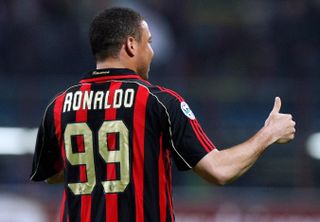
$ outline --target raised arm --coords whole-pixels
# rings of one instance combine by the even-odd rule
[[[295,129],[295,124],[290,114],[284,114],[280,113],[281,101],[279,97],[276,97],[273,109],[267,119],[263,128],[258,131],[255,135],[243,143],[227,149],[220,151],[215,150],[209,153],[199,161],[195,167],[193,168],[195,172],[208,181],[215,184],[222,185],[233,181],[245,173],[257,160],[264,151],[273,143],[286,143],[294,139]]]

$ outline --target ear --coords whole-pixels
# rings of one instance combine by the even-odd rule
[[[128,37],[125,44],[125,48],[127,53],[130,57],[134,57],[136,55],[137,45],[137,41],[132,37]]]

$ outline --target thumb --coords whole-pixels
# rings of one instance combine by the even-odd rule
[[[271,112],[272,113],[279,113],[279,112],[281,108],[281,100],[278,96],[277,98],[276,96],[273,109]]]

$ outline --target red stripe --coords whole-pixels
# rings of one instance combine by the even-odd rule
[[[81,222],[90,222],[91,220],[91,205],[92,199],[91,195],[82,195],[81,198]],[[76,122],[86,122],[87,120],[87,113],[88,111],[81,106],[79,110],[76,113]],[[87,181],[87,177],[86,166],[80,166],[80,180],[81,182],[85,182]],[[83,140],[83,136],[78,136],[77,139],[77,147],[79,152],[81,152],[85,151]],[[81,86],[79,90],[83,92],[88,91],[90,91],[91,87],[91,85],[90,84],[86,84]]]
[[[76,113],[76,122],[86,122],[87,120],[87,114],[88,110],[87,109],[83,109],[83,108],[81,105],[80,108]],[[80,87],[79,91],[85,92],[86,91],[90,91],[91,89],[91,84],[85,84]],[[83,98],[82,96],[82,100],[80,104],[84,103],[83,102]]]
[[[114,193],[110,193],[105,195],[106,199],[106,221],[109,222],[107,221],[113,222],[117,222],[118,220],[118,194]]]
[[[216,148],[214,144],[212,142],[207,136],[205,133],[197,120],[195,120],[195,123],[198,128],[200,132],[204,137],[205,141],[209,144],[210,151],[211,150]]]
[[[81,198],[81,222],[90,222],[91,220],[91,205],[92,199],[91,195],[82,195]]]
[[[167,185],[165,169],[164,164],[164,158],[163,151],[164,153],[163,144],[163,135],[161,132],[160,139],[160,147],[158,165],[159,184],[159,200],[160,218],[160,222],[166,222],[167,203],[166,202],[166,185]]]
[[[168,182],[167,183],[167,190],[166,188],[168,198],[169,200],[169,207],[171,219],[171,221],[175,221],[174,218],[173,210],[172,195],[172,175],[171,160],[170,153],[169,149],[166,149],[165,154],[165,160],[166,174]]]
[[[179,94],[172,90],[164,88],[165,87],[158,86],[159,89],[172,95],[177,98],[180,102],[184,101],[184,100]]]
[[[134,130],[133,135],[133,177],[135,193],[135,198],[136,220],[134,221],[140,222],[144,222],[144,143],[146,106],[149,93],[147,89],[141,86],[140,86],[137,91],[133,117],[134,121],[133,125]]]
[[[60,221],[63,222],[64,220],[65,209],[66,197],[66,191],[64,190],[61,204],[60,215]]]
[[[61,122],[62,112],[63,104],[65,96],[65,93],[57,97],[57,98],[54,105],[54,116],[55,132],[58,142],[59,146],[61,147],[61,151],[64,164],[65,167],[66,165],[66,157],[65,153],[64,144],[62,139],[62,135]]]
[[[114,163],[107,163],[107,168],[106,172],[107,172],[106,176],[106,180],[115,180],[117,179],[116,168],[116,164]],[[108,150],[116,150],[116,134],[114,133],[110,133],[112,134],[107,134],[108,148]]]
[[[211,141],[206,135],[200,125],[197,119],[193,120],[190,120],[190,122],[193,126],[194,131],[196,131],[197,132],[199,136],[198,137],[199,141],[201,139],[203,142],[204,143],[206,144],[205,148],[209,153],[212,149],[216,148],[215,147]]]
[[[83,165],[78,166],[81,168],[79,168],[80,170],[80,182],[83,183],[87,182],[87,180],[86,167],[87,166]]]
[[[109,91],[108,104],[113,104],[114,95],[115,91],[116,90],[120,88],[122,83],[120,82],[113,82],[110,84]],[[115,120],[116,116],[116,109],[114,108],[109,108],[105,110],[105,120]]]
[[[106,207],[106,221],[115,222],[119,221],[118,220],[118,194],[107,194],[105,195]],[[115,90],[119,89],[120,88],[122,83],[120,82],[111,82],[109,89],[109,93],[108,104],[112,104],[113,102]],[[114,108],[110,108],[105,110],[105,120],[115,120],[116,118],[116,109]],[[108,163],[106,167],[107,173],[106,177],[107,179],[109,175],[108,172],[112,167],[108,167]],[[115,144],[115,141],[109,141],[107,142],[111,144]],[[107,139],[115,140],[116,139],[114,136]],[[112,171],[109,176],[112,177]]]
[[[116,134],[114,133],[109,133],[111,134],[107,134],[108,148],[110,150],[116,150]]]
[[[207,143],[204,140],[203,136],[199,131],[199,130],[195,124],[191,119],[190,121],[189,121],[193,129],[193,130],[197,137],[199,142],[200,142],[203,148],[208,152],[212,151],[211,150]]]
[[[62,112],[63,104],[65,96],[65,93],[57,97],[57,98],[54,105],[54,118],[55,132],[58,142],[58,143],[61,148],[61,153],[64,164],[64,169],[66,166],[66,156],[64,147],[64,143],[62,139],[62,128],[61,124]],[[64,221],[64,214],[68,212],[65,212],[66,194],[65,190],[63,194],[61,209],[60,212],[60,221]],[[69,217],[67,214],[67,221],[69,221]]]
[[[85,152],[84,142],[84,138],[83,135],[79,136],[76,137],[77,141],[77,144],[78,152]],[[82,165],[78,166],[80,167],[80,182],[87,182],[86,167],[86,165]],[[79,122],[78,120],[77,122]]]
[[[107,163],[107,172],[106,179],[107,181],[111,180],[115,180],[117,179],[116,168],[116,164],[114,163]]]

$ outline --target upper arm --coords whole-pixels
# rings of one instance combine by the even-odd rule
[[[197,163],[193,169],[194,172],[206,180],[211,183],[222,185],[223,184],[218,173],[219,173],[219,168],[218,170],[219,164],[219,159],[220,151],[217,150],[217,148],[206,155]]]
[[[200,125],[190,108],[184,100],[184,99],[174,92],[167,89],[163,97],[165,112],[165,119],[166,117],[169,124],[169,132],[172,151],[175,162],[179,170],[185,170],[193,168],[202,158],[210,152],[216,148],[211,141],[206,135]]]

